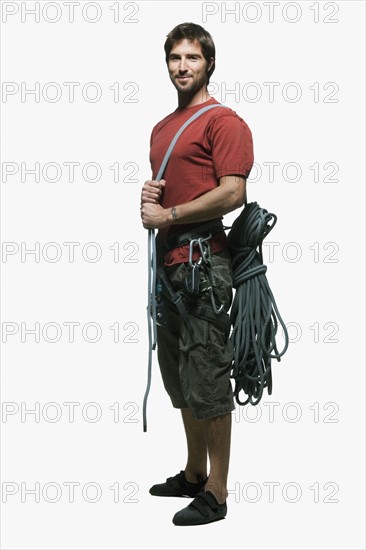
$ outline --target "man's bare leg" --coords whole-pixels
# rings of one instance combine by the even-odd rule
[[[227,488],[227,483],[230,455],[231,431],[231,423],[232,417],[231,413],[227,413],[204,421],[206,425],[206,435],[210,464],[210,476],[204,489],[213,493],[220,504],[224,503],[228,495]]]
[[[210,460],[210,474],[205,489],[211,491],[215,496],[219,503],[223,503],[226,499],[228,495],[227,488],[227,482],[230,456],[231,428],[232,415],[229,413],[205,420],[200,420],[193,417],[189,408],[181,409],[187,439],[188,455],[187,465],[185,470],[186,480],[195,484],[199,478],[203,479],[207,477],[207,452]]]
[[[189,408],[182,408],[181,411],[186,435],[188,452],[187,464],[185,470],[185,476],[188,482],[196,483],[200,480],[206,479],[207,475],[207,454],[208,452],[206,438],[206,430],[205,421],[194,418]]]

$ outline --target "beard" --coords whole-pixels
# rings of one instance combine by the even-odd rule
[[[206,84],[207,80],[207,73],[203,74],[199,79],[195,79],[195,77],[189,77],[186,83],[180,83],[176,76],[171,76],[172,82],[178,92],[182,93],[193,94],[198,91]]]

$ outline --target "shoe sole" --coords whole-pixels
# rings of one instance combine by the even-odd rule
[[[149,492],[152,496],[165,497],[170,497],[189,498],[195,498],[195,496],[193,496],[186,494],[168,494],[154,493],[149,491]]]
[[[175,523],[174,520],[172,520],[173,524],[177,526],[190,526],[203,525],[207,525],[207,524],[222,520],[226,518],[226,516],[222,516],[224,517],[212,518],[210,520],[210,518],[206,521],[202,521],[195,523]]]

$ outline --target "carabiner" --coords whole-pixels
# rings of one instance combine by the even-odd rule
[[[194,264],[193,263],[193,246],[198,243],[198,241],[197,239],[193,239],[190,241],[189,256],[189,263],[191,268],[193,268]]]
[[[212,286],[210,289],[210,294],[212,306],[215,314],[217,315],[221,313],[224,307],[224,306],[222,303],[218,309],[215,302],[215,300]]]
[[[204,243],[209,240],[212,236],[210,233],[209,236],[205,238],[202,238],[202,237],[198,239],[198,243],[203,261],[207,264],[208,263],[208,259],[207,258],[209,255],[209,247],[206,243],[205,247],[205,251],[203,245],[203,243]]]

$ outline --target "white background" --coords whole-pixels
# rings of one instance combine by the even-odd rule
[[[59,22],[54,3],[40,2],[40,21],[21,10],[34,8],[35,2],[2,2],[2,170],[13,164],[15,173],[2,182],[2,242],[6,252],[2,257],[2,548],[7,549],[302,549],[365,549],[363,536],[364,438],[363,270],[364,248],[364,2],[282,2],[275,6],[272,23],[267,2],[119,2],[119,23],[112,18],[118,2],[99,1],[100,19],[93,4],[80,1],[71,24],[66,4],[58,2]],[[273,362],[274,393],[264,396],[258,409],[238,407],[234,415],[227,519],[208,526],[180,528],[171,524],[172,515],[190,502],[179,498],[161,499],[149,496],[148,487],[185,468],[185,439],[179,412],[173,409],[161,383],[156,356],[148,408],[148,432],[142,432],[142,402],[146,381],[147,357],[147,236],[139,217],[140,190],[145,179],[150,179],[149,142],[152,126],[176,108],[176,93],[168,77],[163,48],[166,35],[177,24],[188,20],[202,25],[212,34],[218,52],[210,90],[217,100],[233,108],[251,127],[261,177],[248,180],[248,198],[278,215],[278,223],[266,241],[275,244],[272,258],[269,245],[264,247],[267,276],[281,313],[289,328],[292,344],[280,363]],[[21,162],[31,169],[37,161],[42,169],[50,161],[63,168],[59,181],[36,180],[33,174],[20,175]],[[80,168],[90,162],[99,164],[102,172],[98,182],[86,181]],[[21,82],[28,90],[40,85],[39,101],[31,94],[21,97]],[[94,103],[94,88],[86,89],[89,82],[97,83],[103,95]],[[33,249],[39,245],[39,261],[31,254],[21,256],[21,248]],[[120,164],[120,181],[115,183],[109,166]],[[79,162],[71,182],[65,162]],[[72,103],[65,82],[78,82]],[[66,242],[79,243],[71,263]],[[57,84],[62,95],[53,103],[55,88],[46,88],[50,81]],[[76,482],[74,502],[70,502],[67,483]],[[74,343],[70,341],[67,323],[76,322]],[[120,100],[115,102],[110,87],[119,82]],[[28,329],[40,326],[39,342],[20,325]],[[77,403],[73,423],[66,403]],[[267,164],[278,162],[272,182]],[[93,263],[96,248],[87,243],[97,243],[102,257]],[[119,327],[119,341],[115,342],[111,326]],[[25,412],[39,406],[39,418]],[[119,262],[110,248],[118,242]],[[47,243],[57,243],[60,258],[53,262],[57,250]],[[102,333],[97,341],[96,330],[87,323],[95,323]],[[39,497],[26,491],[39,487]],[[319,179],[314,176],[315,162],[319,167]],[[269,83],[276,83],[272,98]],[[93,423],[97,408],[101,418]]]

